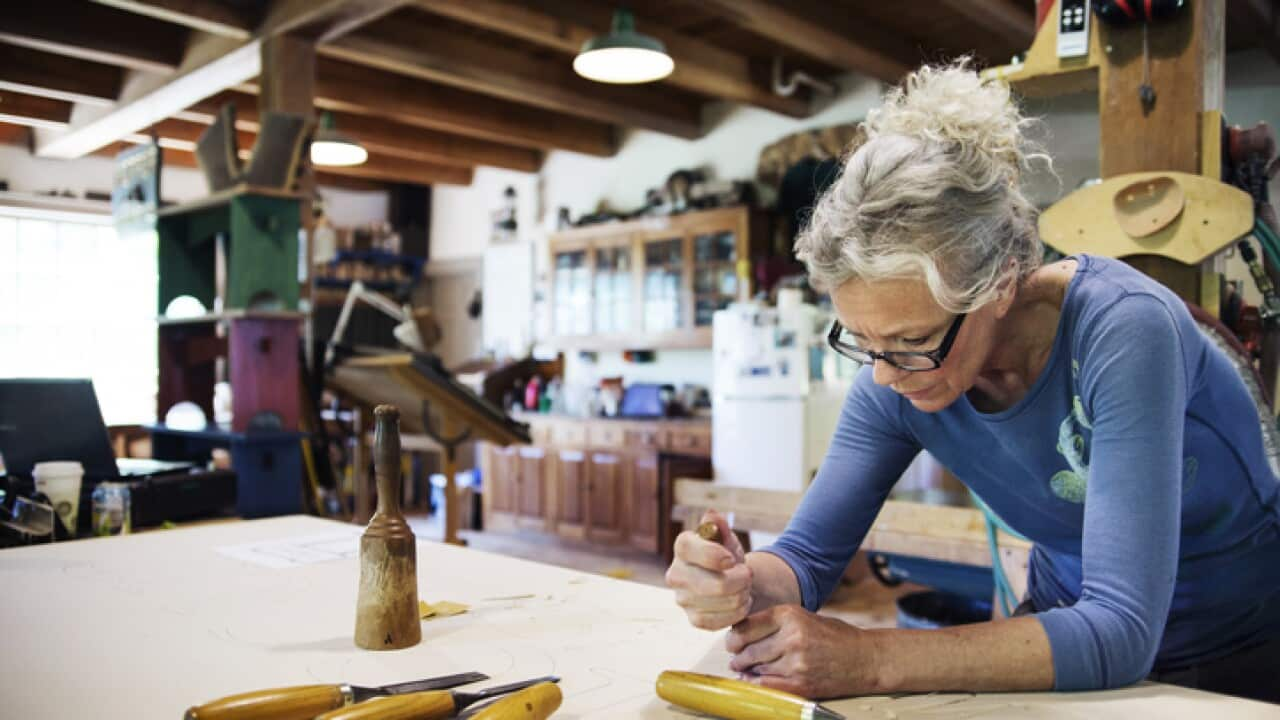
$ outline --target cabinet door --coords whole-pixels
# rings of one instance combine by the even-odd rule
[[[619,245],[596,247],[595,252],[595,264],[593,277],[594,291],[593,299],[594,317],[593,333],[606,335],[632,332],[633,301],[632,246],[627,242]]]
[[[632,466],[629,494],[629,535],[631,544],[646,551],[657,552],[659,544],[659,478],[657,458],[656,454],[645,453],[636,457]]]
[[[644,262],[642,293],[644,331],[652,333],[678,330],[684,326],[687,313],[684,277],[684,237],[673,237],[646,241],[643,246]]]
[[[584,534],[586,523],[586,506],[587,462],[583,452],[575,450],[562,450],[557,454],[555,476],[559,486],[556,516],[557,531],[566,536],[581,538]]]
[[[514,513],[516,509],[515,496],[518,473],[516,461],[517,450],[513,447],[496,447],[492,448],[491,462],[492,477],[487,479],[494,493],[492,508],[495,512]]]
[[[591,333],[591,269],[588,250],[581,249],[556,252],[553,257],[553,311],[554,333],[561,336],[584,335]]]
[[[540,520],[543,516],[546,454],[542,448],[527,446],[519,450],[519,475],[520,479],[518,505],[518,513],[523,516]]]
[[[713,312],[725,308],[739,296],[739,281],[737,270],[739,237],[731,230],[697,233],[693,239],[693,274],[694,326],[711,326]]]
[[[594,541],[617,542],[622,539],[623,529],[620,514],[620,503],[623,493],[623,458],[616,453],[595,452],[591,453],[586,496],[587,528],[587,536]]]

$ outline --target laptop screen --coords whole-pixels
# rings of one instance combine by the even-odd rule
[[[118,475],[114,455],[91,381],[86,379],[0,379],[0,448],[8,474],[30,476],[35,464],[42,461],[64,460],[78,461],[85,467],[85,479],[113,478]]]

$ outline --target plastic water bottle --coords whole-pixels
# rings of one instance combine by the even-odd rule
[[[131,502],[129,486],[124,483],[102,482],[95,489],[92,495],[92,521],[93,535],[104,536],[127,534],[131,533]]]

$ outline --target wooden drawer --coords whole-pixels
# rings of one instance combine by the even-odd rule
[[[669,440],[666,447],[671,451],[682,454],[709,456],[711,452],[711,433],[709,429],[673,428],[669,430]]]
[[[530,430],[530,435],[533,445],[546,445],[551,444],[554,424],[542,422],[531,423]]]
[[[613,421],[599,421],[590,423],[588,435],[590,446],[600,448],[622,448],[625,442],[624,427]]]
[[[668,435],[666,431],[658,427],[633,427],[624,430],[623,442],[627,448],[639,450],[644,449],[655,450],[665,447],[668,443]]]
[[[574,422],[557,422],[551,428],[551,434],[550,443],[558,447],[582,447],[586,445],[587,436],[586,427],[582,424]]]

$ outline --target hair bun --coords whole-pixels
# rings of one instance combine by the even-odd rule
[[[971,57],[964,57],[948,65],[924,66],[913,72],[900,84],[887,93],[880,107],[868,113],[866,125],[869,138],[885,135],[904,135],[946,145],[960,145],[961,152],[978,151],[1007,162],[1016,170],[1026,163],[1025,140],[1021,129],[1028,123],[1011,97],[1009,87],[1001,80],[984,80],[970,67]]]

